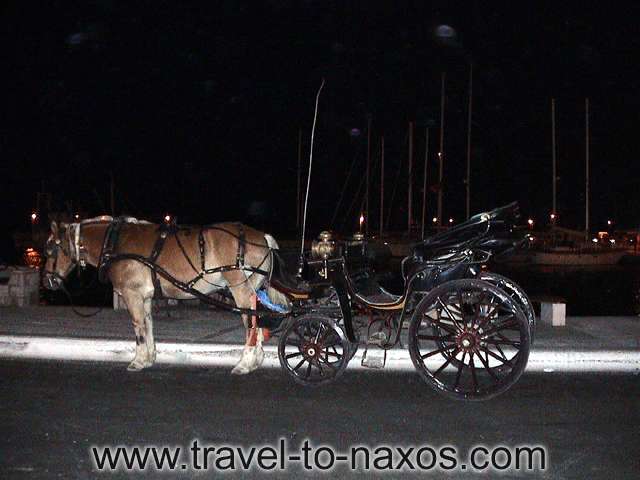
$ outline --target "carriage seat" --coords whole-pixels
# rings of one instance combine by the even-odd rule
[[[308,284],[301,282],[293,275],[287,271],[285,262],[280,256],[277,251],[273,251],[274,263],[271,278],[270,280],[271,286],[285,294],[290,294],[298,296],[306,296],[310,294],[312,290]]]

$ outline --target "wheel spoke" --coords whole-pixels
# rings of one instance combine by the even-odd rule
[[[500,380],[492,370],[489,366],[487,361],[481,356],[480,352],[476,351],[478,352],[478,356],[485,369],[493,378],[496,382],[499,382]]]
[[[337,368],[332,364],[324,360],[320,359],[319,358],[319,363],[323,363],[331,369],[335,371]]]
[[[421,359],[425,360],[424,359],[437,354],[439,353],[443,353],[452,349],[457,348],[456,345],[450,345],[448,346],[439,348],[439,349],[430,352],[424,355],[421,355]]]
[[[487,338],[487,339],[483,340],[487,343],[498,346],[499,345],[510,345],[518,348],[521,346],[521,342],[517,341],[512,341],[506,338],[502,339]]]
[[[287,359],[295,357],[302,355],[303,355],[303,352],[296,352],[289,354],[284,357]]]
[[[438,370],[433,373],[434,378],[435,377],[439,374],[449,365],[460,350],[460,349],[456,347],[455,351],[448,357],[444,364],[439,367]]]
[[[436,341],[440,340],[442,341],[453,340],[454,336],[453,334],[448,335],[444,336],[436,335],[428,335],[420,334],[416,337],[420,340],[431,340]]]
[[[458,331],[462,331],[462,327],[460,326],[458,322],[448,308],[442,301],[441,298],[438,298],[438,301],[441,305],[449,317],[449,318],[454,324]]]
[[[486,347],[479,347],[483,350],[489,355],[499,361],[503,364],[507,365],[513,368],[513,365],[508,359],[500,357]]]
[[[305,362],[306,360],[304,357],[293,369],[293,371],[297,371]]]
[[[509,327],[515,326],[517,331],[519,330],[518,325],[513,315],[505,317],[508,319],[503,321],[503,322],[499,324],[495,324],[487,330],[483,332],[483,337],[487,337],[495,334],[502,330],[509,329]]]
[[[450,333],[451,334],[456,335],[458,332],[455,328],[440,321],[437,321],[439,322],[433,324],[433,325],[446,331]]]
[[[312,368],[312,364],[309,360],[309,365],[307,369],[305,374],[305,378],[309,378],[309,377],[311,373]]]
[[[453,386],[454,390],[456,389],[459,383],[461,377],[462,371],[465,365],[464,362],[467,354],[466,350],[463,354],[462,359],[461,359],[459,364],[455,382]]]
[[[474,392],[478,392],[478,381],[477,379],[476,370],[473,350],[470,354],[470,364],[472,379],[474,387]]]

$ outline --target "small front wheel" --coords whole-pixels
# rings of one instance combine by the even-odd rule
[[[530,330],[526,316],[516,302],[504,291],[484,281],[465,279],[448,282],[438,287],[425,296],[414,311],[408,334],[409,351],[413,363],[419,373],[434,389],[451,398],[469,400],[486,400],[504,392],[518,380],[524,370],[528,360],[530,344]]]
[[[282,367],[296,382],[306,386],[314,386],[328,383],[338,378],[344,372],[353,352],[353,348],[343,332],[342,328],[331,318],[315,314],[310,314],[295,318],[281,335],[278,346],[278,355]]]

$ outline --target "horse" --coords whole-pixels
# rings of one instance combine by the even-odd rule
[[[246,374],[260,367],[264,357],[262,342],[269,338],[269,330],[258,327],[254,313],[256,306],[256,291],[265,286],[270,302],[290,308],[290,302],[284,294],[270,286],[268,281],[274,266],[274,250],[279,249],[276,240],[270,235],[239,223],[222,223],[205,226],[184,226],[156,224],[130,217],[118,217],[102,216],[75,223],[58,223],[53,220],[46,246],[46,259],[43,281],[45,287],[53,290],[64,289],[64,281],[74,268],[88,264],[97,268],[102,279],[111,281],[114,291],[124,300],[133,323],[136,345],[135,356],[126,369],[134,372],[152,366],[156,358],[156,349],[153,331],[152,304],[154,296],[159,294],[167,298],[184,299],[202,298],[225,289],[229,290],[242,317],[246,331],[244,348],[240,361],[232,370],[232,374]]]

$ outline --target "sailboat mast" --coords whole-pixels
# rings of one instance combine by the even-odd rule
[[[414,125],[413,122],[409,122],[409,137],[408,170],[408,206],[407,211],[408,217],[408,228],[407,233],[410,238],[411,235],[412,211],[412,185],[413,151],[413,129]]]
[[[439,183],[437,207],[437,214],[438,226],[442,226],[442,212],[443,190],[442,181],[443,183],[444,140],[444,120],[445,98],[445,87],[446,73],[442,71],[441,80],[441,101],[440,132],[439,153],[438,151],[439,163],[439,175],[438,179]]]
[[[369,224],[369,196],[370,174],[371,145],[371,116],[369,115],[367,119],[367,151],[366,174],[366,195],[365,218],[365,236],[368,236],[369,230],[368,228]]]
[[[588,241],[590,227],[589,220],[590,214],[589,216],[590,179],[590,142],[589,119],[589,99],[585,97],[585,241]]]
[[[385,154],[384,135],[381,138],[381,169],[380,192],[380,215],[379,234],[381,238],[383,234],[384,206],[384,176],[385,170],[384,166],[385,160]]]
[[[473,81],[473,64],[470,65],[469,83],[468,106],[468,120],[467,143],[467,157],[466,188],[466,218],[470,219],[470,202],[471,168],[471,139],[472,117],[472,103]]]
[[[427,170],[429,150],[429,127],[426,127],[425,140],[425,155],[424,162],[423,185],[422,212],[421,225],[421,238],[424,239],[425,237],[425,228],[426,206],[426,200],[427,178]]]
[[[552,148],[552,212],[552,223],[555,223],[555,216],[557,212],[556,207],[556,183],[557,179],[556,164],[556,141],[555,112],[555,100],[553,97],[551,100],[551,116],[552,130],[551,134]]]
[[[298,153],[297,176],[297,184],[296,207],[296,227],[299,228],[301,219],[301,173],[302,151],[302,130],[303,129],[299,128],[298,135]]]

